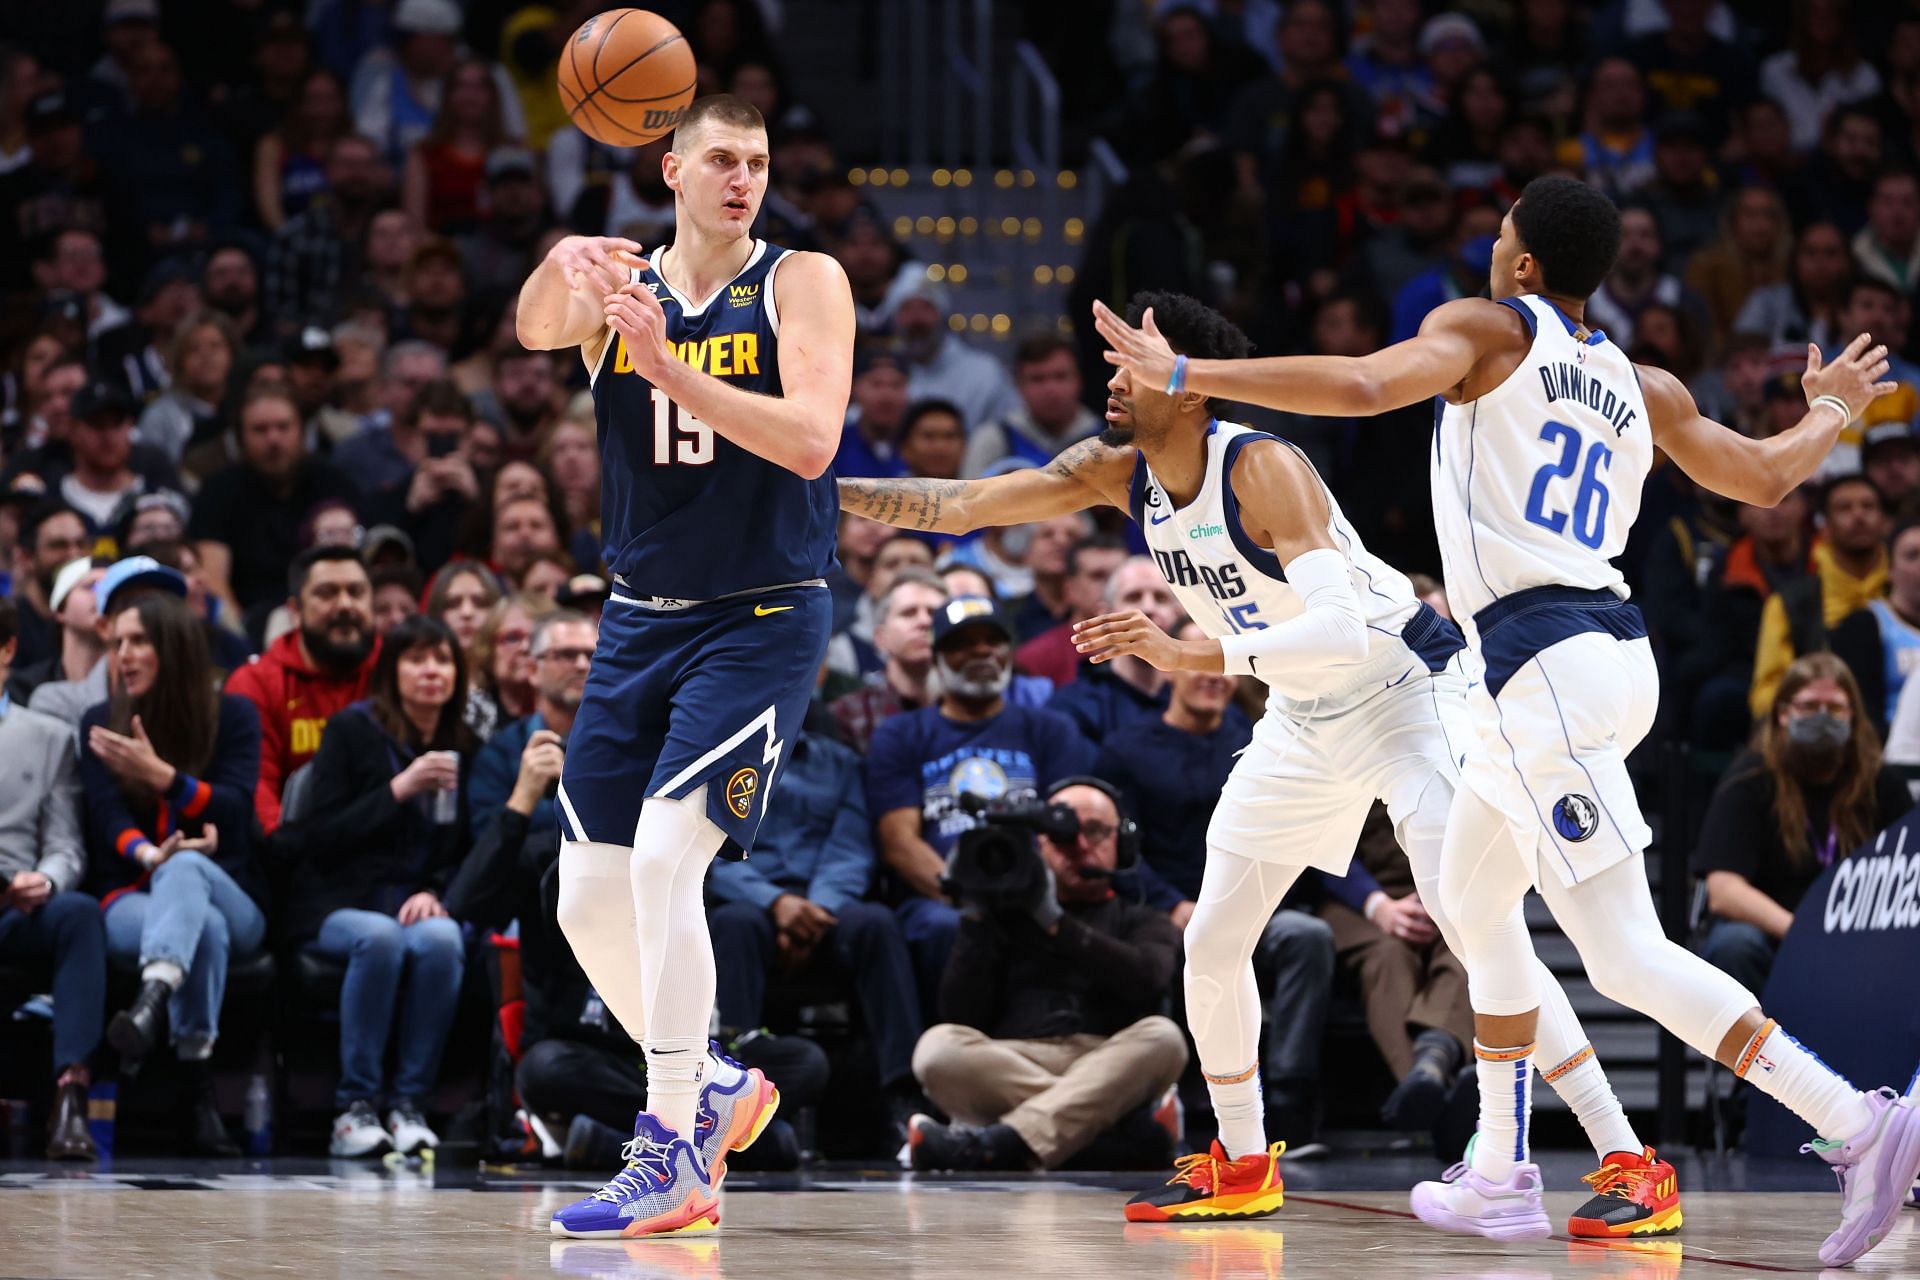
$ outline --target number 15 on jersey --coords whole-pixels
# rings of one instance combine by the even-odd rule
[[[651,387],[650,392],[653,415],[653,461],[655,465],[706,465],[714,462],[715,452],[714,434],[711,428],[685,412],[657,387]]]

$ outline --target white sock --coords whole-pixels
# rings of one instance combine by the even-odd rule
[[[172,961],[164,960],[150,960],[142,966],[141,977],[142,981],[159,981],[165,983],[170,989],[177,990],[184,980],[184,971],[181,965]]]
[[[1240,1073],[1227,1077],[1204,1076],[1218,1125],[1218,1141],[1231,1160],[1267,1150],[1264,1125],[1264,1098],[1257,1063]]]
[[[1640,1156],[1644,1150],[1589,1043],[1558,1066],[1542,1069],[1541,1076],[1572,1110],[1601,1160],[1618,1151]]]
[[[1485,1046],[1476,1039],[1474,1047],[1480,1101],[1478,1130],[1471,1152],[1471,1166],[1476,1173],[1494,1182],[1506,1182],[1517,1164],[1528,1161],[1533,1044],[1499,1049]]]
[[[704,1040],[689,1042],[649,1042],[645,1048],[647,1071],[646,1110],[663,1125],[689,1142],[693,1142],[698,1097],[706,1066],[711,1063]]]
[[[1829,1141],[1844,1142],[1867,1127],[1872,1118],[1860,1091],[1769,1020],[1749,1039],[1735,1072],[1814,1127],[1818,1136]]]

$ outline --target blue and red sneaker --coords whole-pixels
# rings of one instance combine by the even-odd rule
[[[549,1224],[552,1235],[583,1239],[660,1236],[714,1230],[719,1224],[719,1197],[694,1146],[644,1111],[636,1118],[634,1138],[621,1151],[627,1166],[598,1191],[557,1211]]]

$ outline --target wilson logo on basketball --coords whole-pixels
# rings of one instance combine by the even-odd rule
[[[744,819],[749,816],[758,786],[758,771],[750,766],[739,770],[730,777],[726,785],[725,796],[727,805],[736,817]]]
[[[685,108],[675,108],[673,109],[650,109],[646,111],[642,126],[643,130],[650,132],[658,131],[663,132],[678,125],[685,112]]]

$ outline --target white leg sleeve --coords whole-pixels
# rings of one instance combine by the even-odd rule
[[[613,844],[563,841],[559,866],[558,923],[590,982],[627,1034],[638,1042],[644,1034],[646,1010],[630,877],[633,849]]]
[[[690,1138],[715,997],[716,971],[702,891],[709,866],[727,837],[708,817],[704,786],[683,801],[652,797],[643,804],[630,865],[630,892],[647,1018],[643,1034],[648,1070],[648,1111],[677,1133]]]

